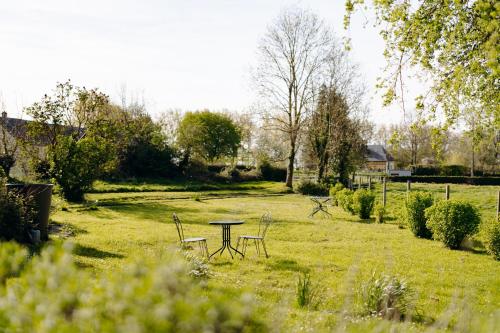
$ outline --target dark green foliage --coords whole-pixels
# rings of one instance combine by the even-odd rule
[[[226,114],[207,111],[190,112],[186,113],[179,126],[178,131],[178,143],[186,155],[194,154],[210,162],[212,162],[223,157],[236,157],[241,140],[241,135],[240,130]]]
[[[277,167],[273,165],[269,162],[269,161],[265,160],[259,163],[257,167],[257,171],[261,176],[263,180],[275,181],[279,181],[284,182],[286,179],[287,170],[284,168]]]
[[[28,240],[27,233],[30,227],[31,217],[30,210],[21,198],[15,194],[7,191],[4,181],[0,177],[0,240],[15,240],[19,242],[27,242]]]
[[[343,208],[343,210],[350,213],[354,215],[355,213],[353,202],[353,191],[345,188],[344,189],[336,193],[336,196],[338,201],[338,205]]]
[[[332,200],[333,205],[337,206],[338,204],[338,200],[336,196],[336,194],[340,191],[344,189],[344,185],[342,183],[338,182],[335,185],[330,187],[330,189],[329,193]]]
[[[302,194],[305,195],[320,196],[324,196],[328,194],[328,190],[326,186],[323,184],[321,184],[309,181],[302,181],[297,185],[296,190],[297,192]]]
[[[143,259],[122,265],[108,272],[98,273],[80,269],[75,265],[69,244],[47,247],[24,266],[23,256],[27,253],[19,249],[4,249],[8,244],[0,244],[0,279],[9,276],[19,276],[15,279],[0,285],[0,331],[5,332],[127,332],[131,331],[144,332],[269,332],[268,328],[255,310],[253,297],[234,292],[229,295],[216,288],[206,288],[204,280],[209,273],[208,268],[201,262],[186,261],[180,258],[173,258],[164,252],[155,260]]]
[[[99,171],[101,167],[107,160],[105,151],[106,147],[105,143],[89,138],[85,138],[77,141],[70,136],[64,136],[59,138],[59,144],[50,152],[51,160],[51,175],[57,182],[61,189],[63,196],[68,200],[77,202],[83,200],[84,192],[89,190],[94,182],[100,175]]]
[[[470,174],[470,168],[467,167],[462,165],[444,165],[440,167],[440,170],[439,175],[444,176],[466,176]]]
[[[124,153],[123,159],[120,162],[120,171],[125,175],[129,177],[167,177],[171,178],[177,176],[179,173],[178,167],[172,162],[175,156],[175,152],[168,146],[162,143],[156,144],[147,140],[140,139],[132,142],[128,145]]]
[[[10,171],[10,170],[14,165],[16,160],[15,160],[14,156],[13,156],[9,154],[0,154],[0,169],[2,169],[5,173],[5,175],[9,175]]]
[[[409,180],[413,183],[429,183],[452,184],[458,184],[481,185],[492,185],[496,186],[500,185],[500,177],[476,177],[454,176],[412,176],[408,177],[400,176],[392,176],[387,178],[392,182],[406,182]]]
[[[431,231],[426,227],[427,219],[425,215],[425,210],[433,204],[433,198],[430,193],[422,192],[410,192],[406,200],[405,205],[405,212],[404,217],[407,224],[410,229],[416,237],[425,238],[431,239],[432,235]]]
[[[462,242],[466,237],[471,236],[477,232],[480,221],[480,216],[478,210],[468,202],[453,200],[446,200],[437,202],[426,210],[425,215],[427,219],[427,227],[431,230],[434,239],[442,241],[446,247],[453,249],[459,248]]]
[[[361,285],[359,289],[358,296],[362,314],[379,316],[385,319],[395,320],[399,320],[403,319],[410,314],[410,312],[414,306],[414,292],[408,285],[406,281],[395,276],[379,275],[373,273],[370,279]]]
[[[500,220],[496,220],[487,225],[485,235],[485,245],[487,250],[489,254],[491,254],[493,258],[500,261]]]
[[[318,295],[319,290],[317,286],[314,285],[312,281],[309,273],[304,272],[299,278],[297,283],[296,294],[297,304],[301,307],[305,307],[316,308],[319,302]]]
[[[358,215],[361,219],[369,219],[374,206],[375,196],[371,191],[365,189],[361,189],[354,192],[353,197],[353,209]]]
[[[51,173],[50,162],[46,160],[42,160],[36,159],[32,161],[33,172],[34,171],[36,178],[40,181],[47,181],[51,179]]]
[[[376,203],[374,207],[375,222],[378,223],[384,223],[385,219],[386,210],[382,203]]]

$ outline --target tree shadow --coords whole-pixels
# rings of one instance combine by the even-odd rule
[[[268,263],[266,267],[266,270],[272,270],[289,271],[300,272],[304,272],[306,273],[310,271],[310,269],[306,267],[299,265],[295,260],[285,259],[280,259],[273,262]]]
[[[124,258],[124,256],[120,254],[104,251],[97,249],[93,247],[85,246],[76,243],[73,253],[76,255],[93,258]]]

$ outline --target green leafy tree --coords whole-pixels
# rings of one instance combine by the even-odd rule
[[[36,102],[25,110],[34,120],[30,123],[28,143],[32,148],[36,146],[32,143],[43,142],[47,145],[44,156],[33,155],[45,162],[49,167],[48,176],[53,178],[61,188],[62,193],[66,199],[73,201],[79,201],[83,199],[83,193],[91,187],[93,182],[102,174],[111,158],[113,150],[110,141],[102,134],[107,121],[108,97],[96,89],[89,90],[85,88],[76,87],[69,81],[63,83],[58,83],[53,95],[45,95],[40,102]]]
[[[241,140],[242,139],[240,130],[230,118],[226,115],[205,110],[206,111],[190,112],[186,113],[179,126],[177,140],[179,147],[183,150],[185,158],[189,159],[193,154],[201,157],[207,161],[212,162],[223,157],[236,157]]]
[[[482,116],[490,120],[490,124],[498,128],[500,124],[500,66],[499,58],[500,46],[500,11],[498,1],[492,0],[468,0],[460,1],[438,0],[424,0],[416,2],[409,0],[390,0],[386,1],[372,0],[372,4],[386,45],[385,55],[388,62],[387,75],[379,84],[385,91],[386,103],[391,103],[398,95],[398,86],[402,88],[403,69],[408,65],[416,67],[431,78],[432,84],[429,92],[417,98],[416,104],[419,109],[425,108],[433,114],[439,110],[444,111],[448,124],[455,123],[464,109],[467,113],[480,108]],[[344,25],[349,26],[351,15],[365,0],[345,0],[347,13]],[[469,109],[472,104],[474,108]]]

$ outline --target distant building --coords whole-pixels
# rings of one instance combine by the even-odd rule
[[[393,158],[386,150],[383,145],[367,145],[365,163],[365,170],[373,172],[385,172],[389,174],[391,170],[394,170],[395,163]]]

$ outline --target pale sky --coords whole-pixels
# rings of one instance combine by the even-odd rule
[[[357,63],[369,89],[371,114],[371,119],[378,123],[395,123],[403,116],[396,106],[389,110],[384,110],[374,88],[377,77],[381,75],[384,64],[382,41],[372,24],[362,27],[366,20],[363,14],[356,15],[348,32],[343,29],[344,0],[287,1],[283,0],[180,0],[176,1],[160,0],[79,0],[16,0],[0,2],[0,91],[6,104],[9,115],[19,116],[23,107],[31,104],[53,89],[57,83],[71,79],[74,84],[99,89],[118,101],[120,87],[126,85],[128,91],[144,97],[150,113],[155,115],[169,108],[192,110],[205,108],[212,109],[246,110],[256,99],[250,88],[249,70],[256,62],[257,45],[266,28],[285,6],[295,5],[309,9],[325,20],[339,38],[348,35],[352,38],[352,60]]]

